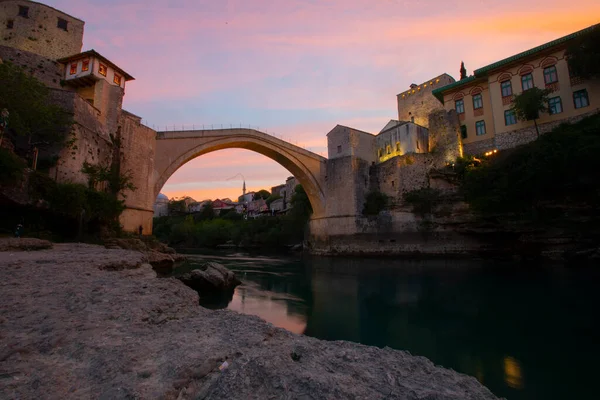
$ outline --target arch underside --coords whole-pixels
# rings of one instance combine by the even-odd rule
[[[225,149],[238,148],[250,150],[263,155],[277,162],[290,172],[302,185],[306,192],[313,208],[313,216],[317,217],[323,214],[325,210],[324,195],[319,178],[321,167],[321,161],[298,154],[276,143],[267,141],[262,138],[255,138],[250,135],[236,135],[235,137],[215,138],[195,138],[165,139],[157,141],[156,166],[162,165],[162,171],[156,171],[158,178],[154,186],[154,199],[159,194],[166,181],[181,167],[191,160],[205,154]],[[170,159],[165,163],[161,163],[160,157],[167,157]],[[183,146],[184,150],[180,150]]]

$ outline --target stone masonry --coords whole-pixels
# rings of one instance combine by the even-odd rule
[[[23,0],[0,0],[0,45],[7,46],[26,51],[54,60],[81,52],[83,40],[84,22],[67,14],[41,3]]]

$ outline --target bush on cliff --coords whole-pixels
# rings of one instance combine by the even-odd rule
[[[469,169],[465,174],[462,186],[466,199],[477,211],[486,214],[510,213],[533,219],[556,206],[573,205],[596,207],[600,199],[600,121],[600,113],[573,124],[563,124],[534,142],[519,147],[509,151],[504,151],[489,159],[483,160],[480,166]]]
[[[0,147],[0,185],[11,185],[16,183],[23,176],[23,172],[26,165],[24,161],[9,150]]]
[[[56,145],[63,146],[72,125],[72,117],[63,109],[50,101],[50,90],[42,83],[34,77],[27,73],[20,67],[8,62],[0,63],[0,110],[5,108],[9,111],[8,134],[14,139],[18,137],[27,138],[25,147],[38,147],[49,148]],[[29,152],[31,148],[25,148],[24,151]]]
[[[371,191],[366,195],[365,200],[362,212],[364,216],[373,216],[378,215],[382,211],[388,207],[389,203],[389,197],[385,194],[378,191]]]
[[[431,188],[423,188],[408,192],[403,195],[404,201],[408,204],[412,206],[412,211],[416,214],[423,216],[432,213],[441,200],[441,193],[439,190]]]

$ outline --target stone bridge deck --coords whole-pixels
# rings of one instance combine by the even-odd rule
[[[272,159],[280,164],[296,177],[305,189],[313,207],[314,215],[322,215],[325,209],[324,180],[327,159],[315,153],[271,135],[252,129],[242,128],[157,132],[154,183],[154,198],[158,195],[164,184],[175,171],[190,160],[207,153],[229,148],[241,148],[255,151]]]

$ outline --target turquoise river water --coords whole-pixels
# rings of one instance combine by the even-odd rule
[[[600,358],[600,269],[587,267],[542,266],[484,261],[444,260],[415,261],[390,259],[255,256],[241,253],[220,253],[215,255],[190,255],[191,263],[183,269],[193,268],[203,261],[216,261],[235,271],[244,283],[235,290],[232,298],[200,304],[210,308],[226,307],[243,313],[256,315],[275,325],[294,332],[328,340],[345,340],[382,347],[387,346],[429,358],[436,364],[474,376],[495,394],[508,399],[599,399],[595,380],[600,369],[597,362]]]

